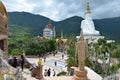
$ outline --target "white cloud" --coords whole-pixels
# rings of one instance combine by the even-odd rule
[[[55,3],[51,0],[44,0],[44,6],[49,7]]]
[[[30,3],[26,0],[9,0],[11,1],[5,0],[4,2],[6,6],[8,11],[21,11],[32,12],[34,8],[36,5],[35,3],[29,4]]]
[[[74,15],[81,16],[83,17],[84,15],[85,10],[86,6],[86,4],[85,0],[5,0],[3,1],[6,6],[8,11],[23,11],[30,12],[35,14],[39,14],[45,16],[54,20],[62,20],[69,17],[74,16]],[[95,18],[107,18],[111,17],[120,16],[120,1],[118,0],[90,0],[90,6],[92,14],[92,17]]]
[[[120,3],[116,2],[111,2],[113,3],[109,2],[106,4],[102,5],[98,7],[93,10],[93,17],[96,18],[106,18],[113,17],[120,16]]]

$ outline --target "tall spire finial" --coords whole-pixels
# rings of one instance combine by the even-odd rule
[[[61,28],[61,39],[63,39],[63,30]]]
[[[91,1],[87,0],[87,5],[85,13],[85,15],[89,13],[91,13],[90,10],[89,4],[90,2]]]
[[[49,29],[53,29],[51,22],[50,18],[47,26]]]

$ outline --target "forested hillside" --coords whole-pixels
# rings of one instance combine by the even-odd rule
[[[36,36],[38,35],[42,36],[43,31],[44,27],[48,24],[49,18],[47,18],[43,16],[33,14],[25,12],[9,12],[9,31],[10,35],[11,35],[16,32],[14,31],[22,32],[18,30],[20,30],[30,33],[30,35]],[[120,17],[118,17],[114,18],[102,19],[94,20],[96,30],[100,31],[100,33],[108,38],[118,40],[116,41],[120,41]],[[70,35],[68,34],[72,34],[79,35],[80,31],[80,27],[81,21],[84,19],[82,18],[77,16],[73,16],[73,17],[68,18],[62,21],[54,22],[56,21],[51,20],[52,25],[54,25],[56,29],[57,34],[60,34],[61,29],[63,29],[64,33]]]

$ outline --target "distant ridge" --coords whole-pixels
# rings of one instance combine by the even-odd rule
[[[9,28],[13,28],[10,25],[17,25],[22,27],[20,28],[25,27],[29,28],[29,30],[33,33],[31,34],[37,35],[41,34],[42,35],[43,28],[48,24],[49,18],[39,15],[32,14],[27,12],[9,12]],[[114,17],[116,18],[100,19],[95,19],[94,21],[96,29],[96,30],[100,31],[100,33],[108,38],[118,40],[116,41],[120,41],[120,17]],[[82,22],[83,18],[77,16],[73,16],[73,17],[68,18],[64,20],[55,22],[56,21],[51,20],[52,26],[53,24],[56,28],[57,35],[58,33],[59,35],[62,28],[64,32],[66,34],[72,34],[79,35],[80,31],[81,20]]]

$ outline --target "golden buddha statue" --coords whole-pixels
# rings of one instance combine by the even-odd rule
[[[26,56],[24,52],[22,53],[24,54],[22,54],[25,59],[25,55]]]
[[[39,68],[42,64],[42,59],[38,59],[38,66]]]

